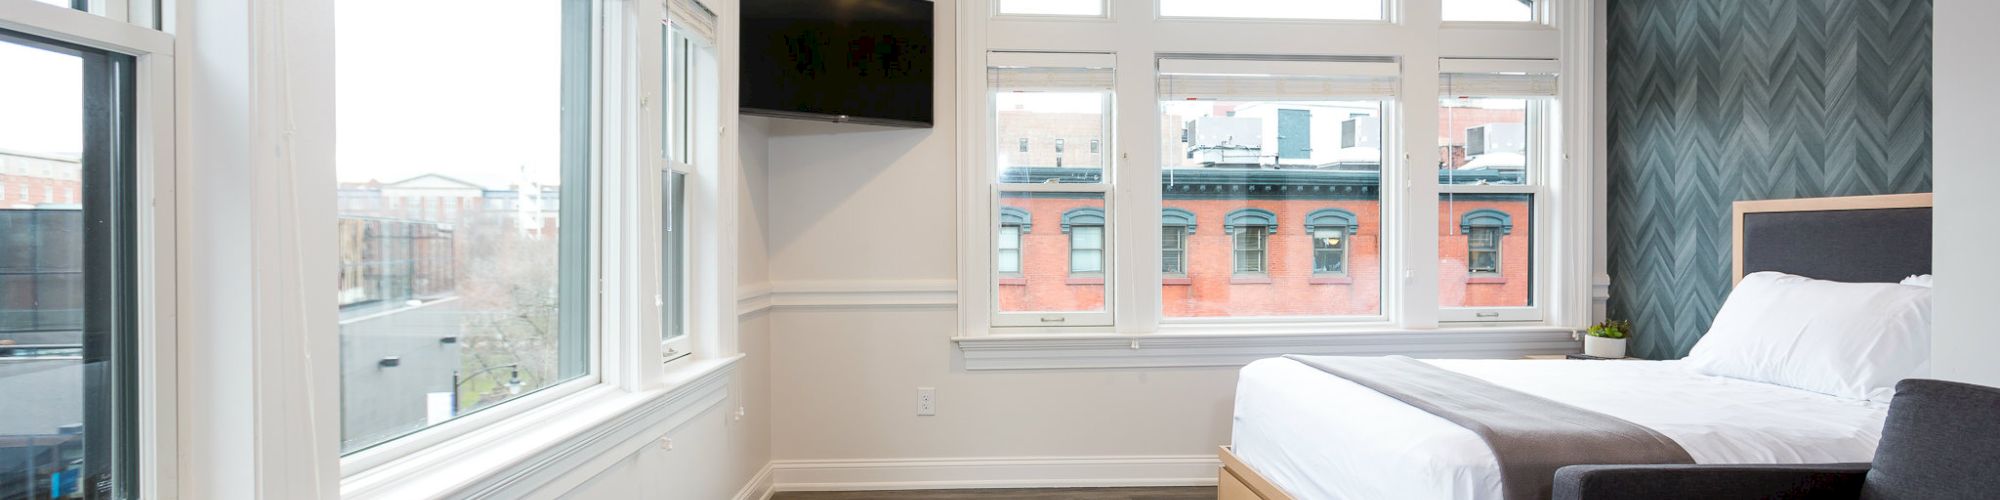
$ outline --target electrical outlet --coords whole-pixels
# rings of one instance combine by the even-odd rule
[[[917,416],[932,416],[936,415],[936,392],[935,388],[929,387],[919,387],[917,390]]]

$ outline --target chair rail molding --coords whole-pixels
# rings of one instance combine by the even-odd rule
[[[850,309],[930,307],[952,307],[958,304],[957,281],[949,279],[915,279],[911,280],[843,280],[777,281],[764,285],[745,288],[738,298],[738,315],[747,315],[763,311],[801,308]]]

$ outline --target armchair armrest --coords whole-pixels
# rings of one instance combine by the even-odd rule
[[[1862,464],[1743,465],[1582,465],[1561,467],[1555,474],[1553,496],[1554,500],[1588,500],[1627,499],[1634,500],[1703,498],[1708,499],[1783,499],[1858,498],[1869,466]]]

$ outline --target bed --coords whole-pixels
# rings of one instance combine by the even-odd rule
[[[1222,448],[1219,499],[1231,500],[1422,498],[1503,499],[1497,456],[1475,432],[1364,386],[1285,357],[1254,361],[1240,372],[1231,446]],[[1677,361],[1425,360],[1431,365],[1515,390],[1639,424],[1673,439],[1699,464],[1867,462],[1872,456],[1888,406],[1882,402],[1839,398],[1800,389],[1694,373]],[[1930,273],[1930,198],[1929,194],[1737,202],[1733,215],[1734,275],[1737,280],[1757,271],[1774,271],[1846,282],[1897,282],[1906,276]],[[1632,397],[1629,387],[1648,387],[1644,398]]]

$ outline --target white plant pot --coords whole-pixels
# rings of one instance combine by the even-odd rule
[[[1616,339],[1592,336],[1585,336],[1584,349],[1584,355],[1603,358],[1623,358],[1626,354],[1626,339]]]

